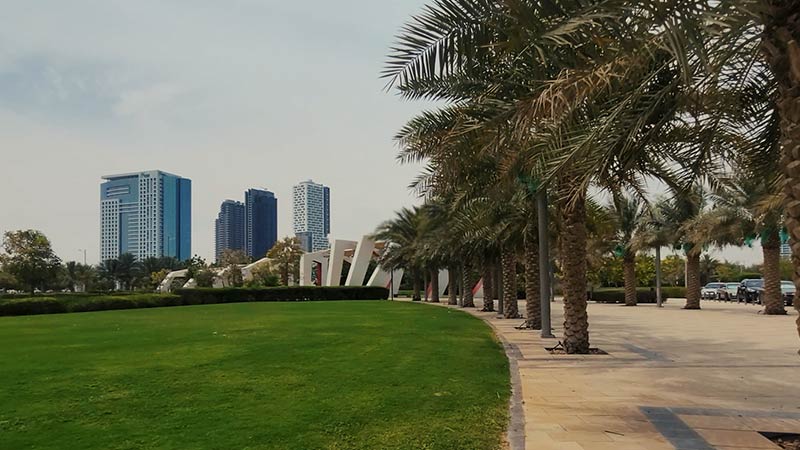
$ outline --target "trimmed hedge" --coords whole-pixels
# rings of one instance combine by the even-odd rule
[[[43,296],[7,299],[0,299],[0,316],[13,316],[115,310],[208,304],[250,302],[311,301],[354,300],[379,300],[388,299],[389,289],[378,287],[273,287],[271,288],[227,288],[217,289],[211,288],[183,289],[178,291],[178,295],[170,294],[76,295]]]
[[[185,289],[178,290],[177,293],[186,304],[201,304],[247,302],[276,302],[309,301],[356,300],[386,300],[389,295],[389,290],[382,287],[328,287],[306,286],[294,286],[290,287],[248,288],[207,288]]]
[[[589,292],[588,295],[589,300],[601,303],[625,303],[625,295],[624,290],[603,290],[601,291]],[[637,303],[656,303],[656,298],[655,291],[647,291],[637,290]]]
[[[80,296],[75,295],[54,297],[48,296],[8,299],[0,300],[0,316],[10,316],[48,314],[95,311],[145,308],[181,305],[181,297],[174,295],[152,294],[127,294],[125,295],[112,295],[102,296],[98,295]]]
[[[605,288],[586,293],[588,300],[600,303],[624,303],[624,288]],[[656,303],[656,297],[655,288],[637,288],[637,303]],[[669,298],[685,298],[686,292],[686,287],[662,287],[662,298],[664,302]]]

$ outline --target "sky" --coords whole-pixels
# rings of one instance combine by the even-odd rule
[[[243,191],[252,187],[270,189],[278,198],[278,236],[291,235],[291,187],[308,178],[331,187],[332,238],[354,239],[371,232],[399,208],[419,202],[407,186],[420,167],[398,165],[392,136],[408,119],[428,105],[406,102],[385,91],[380,73],[397,30],[424,4],[424,0],[353,0],[293,2],[270,0],[0,0],[0,191],[0,231],[34,228],[45,232],[63,260],[82,260],[84,248],[90,264],[99,260],[99,187],[102,175],[159,169],[193,179],[193,253],[212,259],[214,222],[223,199],[243,200]],[[760,251],[727,249],[717,256],[746,263],[760,262]]]
[[[406,102],[385,91],[380,73],[395,33],[409,16],[420,9],[423,0],[354,0],[294,2],[270,0],[69,0],[0,0],[0,220],[0,231],[32,228],[44,231],[63,260],[83,259],[80,249],[86,249],[89,263],[99,260],[99,187],[101,175],[158,169],[188,177],[193,181],[193,252],[210,259],[213,255],[213,227],[220,203],[227,198],[243,200],[243,192],[252,186],[272,190],[278,198],[279,236],[291,234],[291,187],[307,178],[331,186],[332,237],[351,239],[368,233],[400,207],[418,202],[407,186],[419,167],[398,165],[392,135],[424,105]]]

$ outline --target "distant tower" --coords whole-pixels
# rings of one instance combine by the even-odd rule
[[[245,250],[245,205],[240,202],[232,200],[226,200],[221,205],[218,217],[215,222],[215,234],[216,238],[215,247],[215,258],[218,263],[224,250]]]
[[[161,171],[154,170],[143,172],[104,176],[100,191],[100,255],[101,261],[118,258],[121,254],[130,253],[140,260],[150,257],[170,256],[182,260],[189,259],[191,255],[191,180]]]
[[[304,181],[293,187],[293,231],[300,241],[302,248],[306,251],[319,251],[329,247],[328,236],[330,232],[330,191],[329,187],[309,181]]]
[[[277,241],[277,200],[273,192],[256,189],[249,189],[245,194],[245,250],[248,256],[254,259],[262,259]]]

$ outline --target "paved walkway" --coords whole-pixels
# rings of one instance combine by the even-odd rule
[[[794,323],[798,313],[792,309],[789,316],[765,316],[758,314],[759,306],[705,302],[701,311],[682,311],[683,300],[671,300],[661,309],[646,304],[634,308],[617,305],[589,304],[591,343],[610,354],[585,356],[551,355],[543,348],[552,346],[557,340],[540,338],[537,331],[522,331],[514,329],[522,320],[501,320],[493,313],[470,312],[488,321],[515,351],[521,383],[525,426],[525,448],[534,450],[657,450],[662,449],[705,450],[709,449],[732,450],[779,448],[758,432],[800,433],[800,344]],[[562,320],[562,304],[553,303],[554,334],[559,337]]]

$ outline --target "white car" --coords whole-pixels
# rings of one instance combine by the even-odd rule
[[[725,283],[717,282],[707,283],[707,285],[701,289],[701,298],[706,299],[717,299],[717,290],[725,287]]]
[[[730,301],[737,298],[739,283],[729,283],[724,283],[724,286],[717,290],[717,299],[723,301]]]

